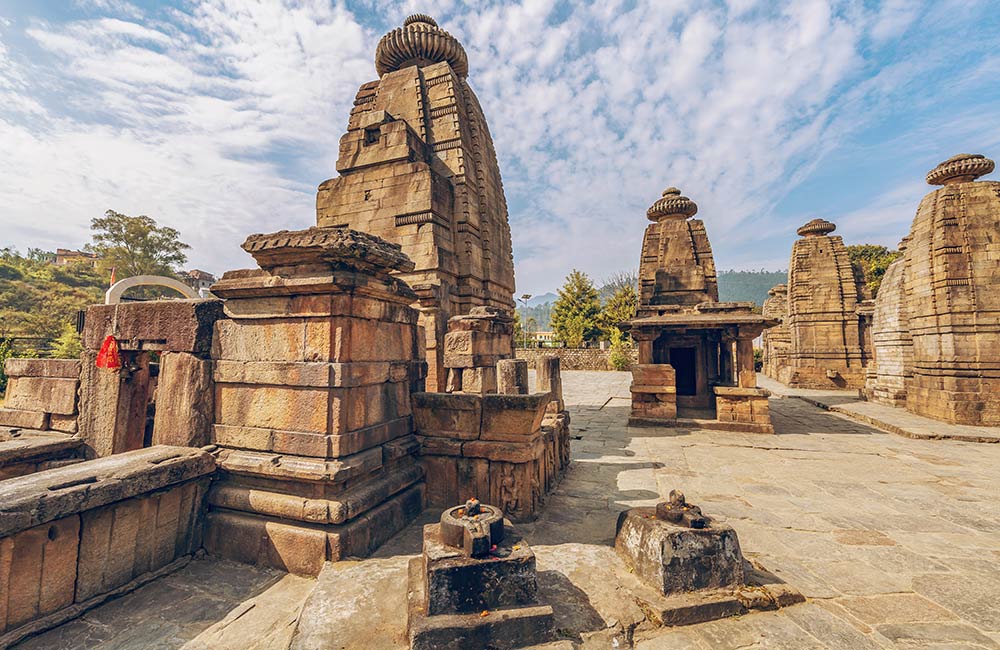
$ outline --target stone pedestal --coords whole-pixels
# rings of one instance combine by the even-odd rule
[[[503,537],[485,557],[471,557],[459,548],[445,544],[442,538],[440,524],[424,526],[423,555],[410,561],[409,586],[409,637],[411,650],[463,650],[478,648],[512,649],[545,642],[552,639],[554,621],[552,607],[538,604],[535,558],[529,546],[517,533],[510,523],[505,521]]]
[[[528,380],[528,366],[527,361],[518,359],[503,359],[497,362],[497,392],[501,394],[527,394],[529,391]]]
[[[389,272],[413,267],[399,248],[364,233],[335,228],[313,228],[303,231],[251,236],[244,245],[263,269],[228,272],[212,291],[226,300],[225,309],[231,319],[218,322],[213,343],[215,394],[215,414],[211,440],[222,448],[218,455],[221,475],[210,494],[206,547],[210,552],[236,560],[275,566],[297,573],[316,575],[325,561],[369,554],[424,509],[423,473],[415,458],[419,446],[412,429],[409,392],[422,383],[424,368],[411,289]]]
[[[632,369],[633,380],[630,389],[632,396],[632,406],[629,421],[629,425],[654,424],[670,424],[676,421],[677,413],[675,374],[673,367],[668,364],[636,364]]]
[[[681,522],[676,523],[659,518],[654,508],[634,508],[620,514],[614,547],[627,566],[641,579],[666,595],[702,590],[736,588],[746,584],[744,561],[735,530],[729,526],[706,519],[703,528],[694,528]]]
[[[444,340],[444,364],[448,371],[448,392],[462,392],[482,394],[498,392],[497,362],[513,357],[513,319],[507,312],[491,307],[474,307],[468,315],[452,317],[448,322],[448,330]],[[526,393],[526,378],[524,384]]]
[[[774,433],[774,429],[770,419],[769,410],[769,400],[770,392],[761,388],[717,386],[713,389],[716,396],[716,419],[721,423],[733,423],[740,430],[761,433]]]

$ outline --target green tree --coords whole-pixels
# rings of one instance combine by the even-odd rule
[[[74,326],[67,322],[64,325],[59,337],[54,341],[54,345],[50,355],[52,358],[67,359],[75,359],[79,358],[82,352],[81,336]]]
[[[621,371],[628,370],[631,366],[633,362],[633,357],[634,345],[632,341],[626,338],[624,333],[617,328],[613,328],[610,335],[611,343],[609,351],[608,363],[611,369]]]
[[[6,360],[14,356],[13,351],[13,345],[11,340],[6,338],[0,338],[0,394],[5,392],[8,381],[4,368]]]
[[[623,333],[618,325],[635,317],[638,304],[638,294],[635,284],[626,284],[619,287],[606,301],[599,316],[598,324],[609,339],[613,341],[616,333],[625,339],[629,339],[628,335]]]
[[[180,240],[178,231],[170,227],[160,226],[150,217],[143,215],[135,217],[108,210],[104,217],[92,219],[91,224],[93,243],[86,246],[87,250],[98,254],[105,269],[116,268],[118,279],[139,275],[159,275],[174,276],[178,267],[187,261],[185,250],[191,248]]]
[[[598,319],[601,309],[596,288],[586,274],[574,269],[567,277],[565,283],[558,291],[558,298],[552,308],[551,324],[556,338],[571,347],[579,347],[583,342],[597,338],[600,334]]]
[[[882,280],[889,265],[901,256],[900,251],[891,251],[886,246],[867,244],[860,244],[847,246],[850,261],[857,277],[861,278],[870,291],[873,298],[876,296]]]

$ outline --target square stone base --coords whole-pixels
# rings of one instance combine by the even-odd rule
[[[427,616],[423,604],[426,600],[422,558],[413,558],[409,565],[408,620],[408,635],[411,650],[465,650],[484,648],[499,650],[509,650],[546,642],[554,638],[554,616],[551,606],[539,605],[499,609],[467,614],[446,614]]]
[[[665,595],[709,589],[734,588],[746,584],[745,564],[735,530],[730,526],[709,520],[709,525],[702,529],[695,529],[655,518],[655,508],[634,508],[620,514],[618,521],[615,544],[617,553],[636,576]]]

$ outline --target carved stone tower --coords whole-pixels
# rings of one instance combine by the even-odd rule
[[[864,366],[868,356],[857,311],[859,302],[868,297],[865,284],[855,275],[842,237],[829,235],[837,228],[834,223],[821,219],[813,219],[796,231],[802,237],[794,243],[789,268],[787,324],[791,342],[788,359],[789,369],[787,382],[794,386],[818,388],[863,388],[865,380]]]
[[[514,283],[511,241],[507,208],[494,147],[481,106],[467,80],[469,60],[461,44],[427,15],[415,15],[380,39],[374,61],[380,79],[361,85],[350,116],[347,133],[341,138],[337,170],[340,176],[320,184],[317,199],[317,222],[320,227],[342,226],[365,231],[400,245],[415,264],[414,270],[398,274],[418,293],[421,325],[425,328],[428,369],[427,390],[445,390],[444,341],[449,317],[468,313],[473,306],[490,306],[512,311]]]
[[[913,344],[912,376],[906,391],[907,408],[919,414],[965,424],[1000,425],[1000,243],[1000,182],[975,180],[994,170],[994,162],[980,155],[961,154],[943,162],[926,175],[928,184],[944,186],[923,197],[915,217],[904,256],[904,277],[906,307]]]
[[[700,303],[718,301],[717,277],[711,247],[702,221],[689,218],[697,213],[697,204],[681,194],[677,188],[671,187],[647,211],[647,218],[654,223],[647,226],[644,234],[639,274],[640,283],[639,316],[658,305],[693,306]]]

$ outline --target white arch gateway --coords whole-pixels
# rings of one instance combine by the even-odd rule
[[[120,303],[122,295],[129,289],[139,286],[163,286],[174,290],[181,294],[184,298],[195,299],[199,297],[192,288],[173,278],[164,276],[146,275],[141,275],[123,279],[117,282],[108,289],[105,294],[105,305]]]

